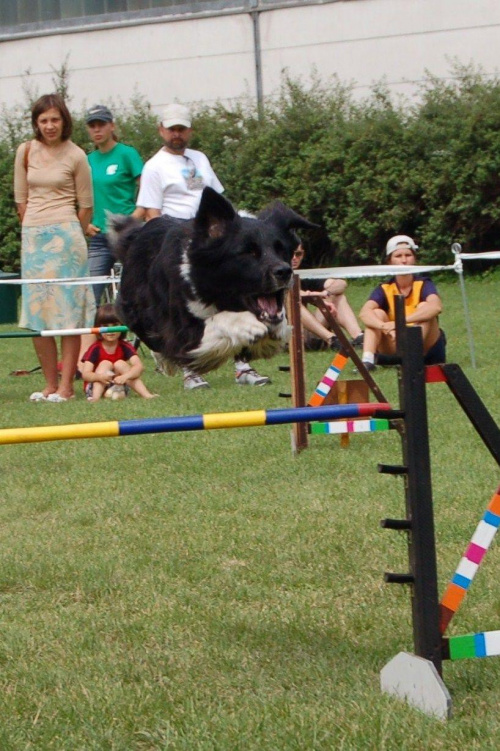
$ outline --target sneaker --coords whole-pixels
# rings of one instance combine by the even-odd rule
[[[337,336],[332,336],[330,340],[329,341],[329,349],[333,351],[340,351],[340,350],[342,346],[340,341]]]
[[[120,400],[125,398],[127,394],[126,387],[125,385],[113,384],[104,392],[104,397],[113,400]]]
[[[189,390],[194,390],[202,388],[209,388],[210,386],[206,380],[200,376],[194,373],[189,373],[184,376],[184,389]]]
[[[125,399],[127,395],[127,393],[125,385],[113,385],[111,389],[112,391],[111,400],[115,401]]]
[[[351,343],[353,347],[358,348],[362,348],[364,341],[364,333],[361,333],[356,337],[351,340]]]
[[[237,384],[244,385],[251,385],[258,386],[267,384],[271,382],[270,378],[266,376],[260,376],[254,368],[250,368],[245,370],[235,372],[235,380]]]
[[[325,341],[313,335],[306,331],[304,333],[304,347],[306,351],[316,352],[325,350],[327,346]]]
[[[376,370],[377,368],[375,364],[370,362],[367,362],[363,361],[363,365],[364,365],[367,371],[372,372]]]

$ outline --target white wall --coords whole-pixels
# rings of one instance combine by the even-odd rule
[[[265,50],[265,88],[267,92],[278,86],[280,70],[286,68],[295,75],[309,71],[311,64],[315,65],[322,76],[337,74],[342,81],[352,81],[360,96],[368,94],[373,83],[384,78],[392,91],[412,95],[423,80],[426,69],[440,77],[449,77],[453,59],[465,64],[473,62],[484,67],[485,72],[493,75],[500,69],[500,2],[496,0],[360,0],[301,8],[293,8],[263,14],[261,27],[262,45]],[[286,35],[279,33],[283,24],[287,28]]]
[[[481,65],[488,74],[496,74],[500,64],[500,0],[341,0],[337,2],[267,11],[260,14],[263,87],[266,96],[278,88],[283,68],[292,75],[307,78],[314,65],[322,79],[336,73],[343,81],[352,81],[359,96],[367,94],[372,84],[383,78],[395,93],[414,94],[426,69],[440,77],[449,77],[452,60]],[[23,75],[30,69],[29,85],[41,94],[53,89],[54,69],[59,70],[67,56],[70,70],[70,90],[75,108],[112,98],[128,101],[135,88],[159,111],[164,104],[173,100],[212,103],[218,99],[226,102],[245,93],[255,96],[256,87],[252,20],[247,13],[183,21],[173,21],[20,39],[0,43],[0,101],[9,105],[23,102]]]
[[[22,74],[30,67],[29,86],[36,86],[41,94],[53,89],[54,69],[59,70],[67,55],[70,71],[70,91],[76,108],[85,101],[89,104],[111,98],[127,101],[135,88],[157,108],[174,99],[212,102],[219,98],[226,99],[237,96],[247,89],[255,96],[252,25],[248,15],[119,27],[113,29],[70,33],[0,43],[0,101],[10,102],[21,99]]]

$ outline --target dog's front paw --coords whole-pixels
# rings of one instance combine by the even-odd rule
[[[205,324],[205,331],[203,340],[213,342],[217,340],[225,341],[229,347],[234,348],[237,352],[242,348],[250,345],[264,337],[268,334],[268,326],[257,319],[255,315],[248,311],[237,312],[229,311],[223,311],[212,316]]]
[[[190,352],[194,367],[200,372],[205,372],[221,365],[225,360],[241,351],[244,347],[250,347],[268,335],[268,327],[257,319],[255,315],[248,311],[240,312],[225,311],[216,314],[208,319],[205,323],[205,330],[199,346]]]
[[[247,311],[234,314],[235,318],[231,321],[231,335],[237,345],[248,346],[268,335],[268,326],[262,322],[251,312]]]

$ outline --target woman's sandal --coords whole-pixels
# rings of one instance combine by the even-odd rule
[[[64,397],[59,394],[56,392],[57,393],[50,394],[45,400],[52,403],[62,403],[67,401],[70,399],[74,398],[74,394],[68,397]]]
[[[47,401],[48,396],[47,398],[43,393],[44,392],[34,392],[29,396],[29,401],[34,402],[38,402]]]

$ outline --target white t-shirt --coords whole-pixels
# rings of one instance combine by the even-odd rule
[[[142,173],[139,193],[136,202],[138,207],[158,209],[164,214],[181,219],[189,219],[195,216],[199,205],[203,188],[209,186],[221,194],[224,189],[214,172],[207,157],[202,152],[186,148],[184,155],[174,155],[161,148],[145,165]]]

